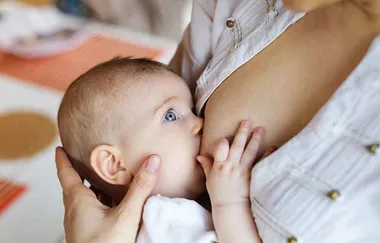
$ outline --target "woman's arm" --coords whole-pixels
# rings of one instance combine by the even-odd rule
[[[352,3],[358,7],[363,13],[369,17],[369,24],[373,26],[374,31],[379,35],[380,29],[380,0],[283,0],[285,6],[290,9],[296,11],[307,12],[336,3],[341,1],[345,1],[348,3]]]
[[[304,12],[308,12],[317,8],[322,7],[342,0],[283,0],[285,6],[290,9],[296,11]]]

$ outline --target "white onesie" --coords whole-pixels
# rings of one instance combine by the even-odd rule
[[[172,198],[174,199],[158,196],[154,196],[149,198],[144,207],[143,217],[143,223],[137,238],[136,243],[208,243],[217,242],[216,234],[214,230],[211,214],[196,202],[195,201],[179,198]]]

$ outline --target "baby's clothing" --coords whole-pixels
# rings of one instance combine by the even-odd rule
[[[143,217],[143,224],[137,238],[136,243],[211,243],[217,241],[215,232],[213,226],[211,214],[196,202],[195,201],[179,198],[172,199],[159,196],[154,196],[149,198],[144,208]]]
[[[303,242],[380,242],[380,146],[380,101],[380,38],[378,37],[373,43],[366,56],[330,99],[301,132],[273,154],[256,165],[252,172],[251,192],[252,210],[261,239],[264,243]],[[256,55],[278,37],[292,24],[304,16],[304,13],[295,13],[284,8],[283,2],[274,0],[236,0],[222,1],[194,0],[192,21],[184,35],[180,75],[191,85],[196,83],[196,109],[199,114],[213,91],[234,71]]]

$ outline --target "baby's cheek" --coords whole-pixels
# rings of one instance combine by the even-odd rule
[[[162,158],[162,164],[161,168],[154,192],[157,194],[161,194],[163,196],[171,197],[176,195],[178,192],[178,188],[180,184],[179,177],[177,176],[178,174],[178,168],[175,167],[177,166],[173,166],[170,160],[166,159],[166,163],[164,158]]]

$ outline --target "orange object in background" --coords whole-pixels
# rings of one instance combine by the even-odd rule
[[[29,4],[35,6],[42,6],[49,5],[54,3],[54,0],[16,0],[19,2]]]
[[[25,192],[26,188],[26,186],[12,183],[11,182],[0,179],[0,215],[7,208],[20,196]]]
[[[49,58],[28,60],[19,58],[12,55],[5,54],[0,52],[0,73],[50,88],[63,91],[80,75],[92,67],[102,62],[109,60],[118,56],[146,57],[154,59],[158,57],[162,50],[154,49],[124,42],[100,36],[94,36],[78,49],[53,57]]]

